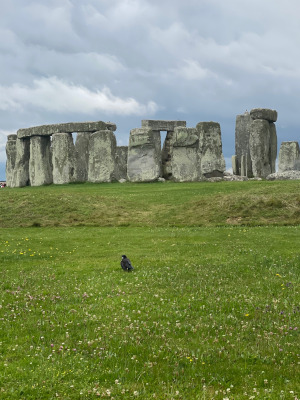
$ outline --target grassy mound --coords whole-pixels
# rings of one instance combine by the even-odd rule
[[[294,181],[269,182],[265,181],[251,181],[250,182],[186,183],[120,184],[79,184],[59,186],[52,185],[48,187],[29,187],[18,189],[5,189],[0,192],[0,227],[59,226],[197,226],[260,225],[298,225],[300,221],[300,182]]]

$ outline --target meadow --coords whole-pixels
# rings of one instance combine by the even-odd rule
[[[237,182],[168,184],[88,184],[0,190],[0,260],[1,264],[0,319],[0,399],[168,399],[296,399],[300,397],[299,350],[300,184],[296,182]],[[130,258],[135,269],[131,274],[121,270],[120,261],[122,253]]]

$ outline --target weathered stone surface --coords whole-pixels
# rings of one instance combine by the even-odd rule
[[[236,116],[235,135],[235,153],[237,157],[237,175],[241,175],[241,159],[242,155],[246,156],[247,160],[247,171],[246,176],[251,176],[253,175],[252,171],[252,167],[250,153],[249,145],[250,131],[250,127],[252,120],[249,113],[246,111],[244,114]]]
[[[171,143],[173,139],[174,131],[167,131],[167,132],[163,146],[162,151],[162,176],[166,179],[171,179],[172,177],[171,153]]]
[[[161,173],[161,140],[159,131],[154,131],[150,128],[138,128],[130,130],[128,154],[128,164],[127,171],[128,179],[133,182],[150,182],[158,179]]]
[[[281,173],[286,171],[295,170],[300,170],[300,154],[299,143],[295,141],[291,141],[287,142],[282,142],[280,148],[279,153],[278,172]]]
[[[223,179],[225,180],[223,181],[248,181],[249,179],[249,178],[245,176],[233,175],[224,175]]]
[[[202,175],[208,178],[216,176],[222,176],[226,168],[225,161],[222,150],[221,129],[219,123],[213,122],[201,122],[197,124],[196,128],[199,133],[199,141],[200,163],[200,170]]]
[[[47,125],[38,126],[29,128],[21,129],[17,131],[18,138],[24,138],[34,136],[50,136],[56,133],[63,133],[86,132],[94,132],[105,129],[108,129],[112,131],[116,131],[116,125],[110,122],[97,121],[95,122],[84,122],[66,123]]]
[[[186,125],[186,121],[163,120],[162,120],[142,120],[142,128],[150,128],[155,131],[174,131],[175,128],[181,126],[185,127]]]
[[[116,144],[116,139],[114,133],[109,130],[102,130],[92,134],[90,138],[89,156],[88,181],[94,183],[109,182],[114,181]]]
[[[9,188],[10,187],[12,183],[13,176],[16,160],[16,153],[17,155],[16,145],[17,135],[8,135],[7,139],[6,148],[6,184]]]
[[[122,179],[127,179],[127,170],[128,150],[128,146],[117,146],[116,148],[115,161],[115,171],[114,176],[115,174],[115,179],[119,181]]]
[[[266,120],[258,119],[252,121],[250,128],[250,137],[249,142],[250,150],[250,154],[252,162],[252,168],[254,176],[264,178],[271,173],[270,156],[270,123]]]
[[[11,183],[10,187],[21,187],[30,185],[29,172],[30,146],[30,139],[21,139],[17,138],[16,143],[16,156],[15,167],[12,176]]]
[[[240,167],[241,172],[240,175],[243,176],[247,176],[247,155],[242,155],[241,158],[241,169]]]
[[[260,108],[255,108],[250,111],[250,115],[253,120],[260,119],[266,120],[270,122],[276,122],[277,120],[277,112],[276,110]]]
[[[89,153],[89,145],[90,141],[91,133],[87,132],[78,132],[76,137],[75,146],[75,182],[86,182],[88,179]]]
[[[29,170],[30,186],[39,186],[53,183],[52,169],[51,150],[51,140],[49,136],[35,136],[30,138],[30,151]]]
[[[231,157],[232,167],[233,175],[238,175],[238,166],[237,157],[238,156],[234,155]]]
[[[276,169],[277,148],[277,138],[276,127],[274,123],[270,123],[269,127],[270,129],[270,159],[271,173],[275,173]]]
[[[75,149],[73,141],[72,133],[57,133],[52,135],[52,154],[53,176],[53,184],[66,184],[75,181]]]
[[[274,173],[267,176],[266,179],[271,181],[274,180],[300,180],[300,170],[288,170],[290,171],[280,172]]]
[[[177,127],[175,128],[173,137],[171,143],[171,164],[172,176],[173,180],[180,182],[189,181],[195,181],[199,180],[200,176],[200,168],[199,145],[199,134],[196,128]]]

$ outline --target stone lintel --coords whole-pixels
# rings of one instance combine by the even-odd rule
[[[276,122],[277,120],[277,112],[276,110],[260,108],[255,108],[250,111],[250,115],[253,120],[260,119],[266,120],[269,122]]]
[[[28,137],[35,136],[50,136],[55,133],[62,133],[85,132],[90,132],[92,133],[101,130],[107,129],[112,131],[116,131],[116,124],[109,122],[97,121],[95,122],[84,122],[66,123],[47,125],[38,126],[29,128],[21,129],[18,130],[17,133],[18,138],[21,139]]]
[[[165,120],[164,120],[142,120],[142,127],[145,128],[151,128],[152,130],[161,131],[174,131],[175,127],[186,127],[186,121]]]

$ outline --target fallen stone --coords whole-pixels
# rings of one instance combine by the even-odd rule
[[[224,175],[223,180],[226,181],[247,181],[250,179],[245,176],[234,175],[228,176],[230,175]]]
[[[127,182],[125,178],[124,180],[123,178],[118,181],[118,182],[122,184]]]
[[[276,110],[260,108],[255,108],[250,111],[250,115],[253,120],[261,119],[266,120],[269,122],[276,122],[277,120],[277,112]]]
[[[300,171],[298,170],[291,170],[289,171],[279,172],[271,174],[266,177],[266,179],[271,181],[276,180],[300,180]]]

